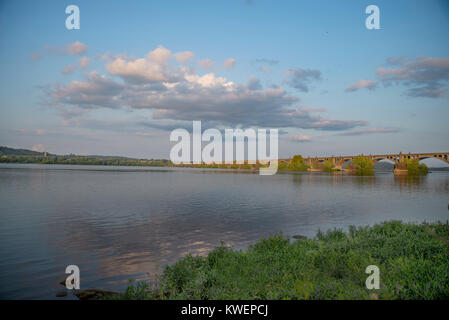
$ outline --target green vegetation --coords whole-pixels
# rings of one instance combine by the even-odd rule
[[[171,266],[167,266],[159,279],[158,285],[152,288],[147,284],[131,282],[126,291],[113,299],[374,299],[449,299],[449,225],[440,223],[415,225],[394,221],[382,223],[371,227],[350,227],[347,233],[337,229],[326,233],[319,232],[314,239],[292,241],[281,235],[272,236],[251,246],[245,251],[236,251],[223,245],[213,250],[205,257],[188,255]],[[380,270],[380,290],[366,290],[365,282],[368,276],[365,272],[368,265],[377,265]]]
[[[303,157],[300,155],[295,155],[291,160],[289,164],[288,165],[282,162],[279,163],[278,170],[281,171],[306,171],[309,167],[304,161]]]
[[[51,155],[47,156],[41,155],[4,155],[0,157],[0,163],[25,163],[48,164],[59,164],[82,165],[94,165],[117,166],[167,166],[173,164],[168,160],[162,159],[153,160],[135,159],[120,157],[83,156],[69,155]]]
[[[288,170],[288,165],[287,163],[283,161],[279,161],[278,166],[278,171],[284,171]]]
[[[322,165],[323,165],[323,171],[327,172],[331,172],[335,171],[335,164],[331,161],[333,160],[326,160],[328,161],[324,161]]]
[[[181,167],[196,168],[223,169],[244,170],[256,170],[260,168],[261,167],[266,167],[269,165],[262,165],[261,163],[257,162],[253,164],[249,164],[246,160],[243,164],[237,164],[234,160],[234,163],[210,163],[190,164],[191,163],[180,164],[176,165],[176,166]]]
[[[40,155],[44,155],[44,153],[25,149],[19,149],[11,148],[4,146],[0,146],[0,156],[5,155],[33,155],[37,156]]]
[[[24,149],[17,149],[0,146],[0,163],[20,163],[51,164],[88,165],[121,166],[174,166],[194,168],[210,168],[223,169],[246,170],[257,170],[262,167],[267,167],[268,164],[263,165],[257,161],[255,164],[249,164],[246,160],[243,164],[231,163],[233,164],[221,163],[208,163],[194,164],[188,163],[175,165],[170,160],[162,159],[137,159],[124,157],[104,156],[97,156],[91,155],[87,156],[69,155],[58,155]],[[353,159],[349,167],[359,175],[374,175],[374,166],[372,162],[369,158],[363,156],[359,156]],[[310,167],[301,155],[295,155],[288,164],[282,160],[278,164],[278,171],[307,171]],[[407,169],[410,176],[424,175],[428,173],[428,167],[424,164],[420,164],[418,160],[413,160],[409,159],[398,164],[397,167],[401,169]],[[321,168],[324,172],[331,172],[335,171],[335,164],[330,160],[314,164],[315,169]]]
[[[351,169],[355,170],[357,175],[365,176],[368,175],[373,175],[374,173],[374,167],[373,162],[369,158],[362,156],[357,156],[352,160],[350,165]]]
[[[407,160],[406,161],[406,166],[408,171],[408,175],[426,175],[428,172],[428,167],[423,163],[421,163],[420,165],[419,160],[413,160],[409,159]]]
[[[246,170],[257,170],[262,167],[268,167],[270,164],[262,164],[257,161],[255,164],[248,164],[246,160],[245,163],[241,164],[234,163],[230,164],[225,163],[219,164],[212,163],[212,164],[203,163],[199,164],[180,164],[176,166],[195,168],[216,168],[223,169]],[[305,164],[303,157],[300,155],[295,155],[292,159],[288,164],[283,161],[278,161],[278,171],[306,171],[310,167]]]
[[[58,155],[24,149],[17,149],[0,146],[0,163],[24,163],[47,164],[58,164],[81,165],[94,165],[117,166],[168,166],[173,165],[170,160],[162,159],[153,159],[149,160],[145,159],[137,159],[124,157],[104,156],[88,155],[90,156],[82,156],[70,154],[71,155]]]

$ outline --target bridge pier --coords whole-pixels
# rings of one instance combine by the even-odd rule
[[[408,175],[408,169],[399,169],[395,168],[393,171],[394,175],[399,175],[403,176],[404,175]]]

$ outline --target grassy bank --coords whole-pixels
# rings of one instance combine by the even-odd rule
[[[440,223],[415,225],[398,222],[387,222],[370,227],[355,228],[351,227],[347,233],[337,230],[320,233],[313,239],[291,240],[281,235],[272,236],[251,246],[245,251],[238,251],[222,246],[215,249],[205,257],[195,257],[188,255],[171,266],[167,266],[159,279],[157,287],[150,288],[146,283],[131,283],[125,292],[113,298],[126,299],[374,299],[449,299],[449,225]],[[364,271],[368,265],[377,265],[380,270],[380,290],[366,290],[365,282],[368,275]]]

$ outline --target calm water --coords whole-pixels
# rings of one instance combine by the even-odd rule
[[[269,177],[256,174],[214,170],[44,165],[12,165],[2,164],[0,170],[0,299],[18,299],[55,298],[55,294],[63,288],[58,282],[64,278],[65,267],[70,264],[79,265],[81,272],[81,288],[99,287],[104,289],[123,290],[129,278],[148,279],[166,264],[171,263],[187,253],[205,254],[221,241],[242,249],[261,238],[280,231],[287,235],[298,234],[312,236],[320,229],[371,224],[385,220],[424,221],[449,221],[449,173],[435,172],[422,179],[397,178],[390,173],[379,174],[374,177],[360,177],[320,174],[279,174]]]

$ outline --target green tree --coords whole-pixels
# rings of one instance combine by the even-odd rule
[[[420,164],[418,160],[407,159],[406,162],[407,169],[408,171],[408,175],[426,175],[428,172],[428,167],[423,163]]]
[[[366,175],[373,175],[374,173],[374,167],[373,162],[369,158],[362,156],[356,156],[351,162],[351,168],[355,170],[356,170],[357,175],[365,176]]]
[[[304,160],[302,156],[300,155],[295,155],[290,162],[287,168],[292,171],[306,171],[309,167],[308,165],[304,163]]]
[[[332,160],[328,160],[323,162],[323,171],[328,172],[333,172],[334,170],[335,165]]]
[[[286,162],[282,161],[281,160],[278,164],[278,171],[283,171],[288,170],[288,164]]]

